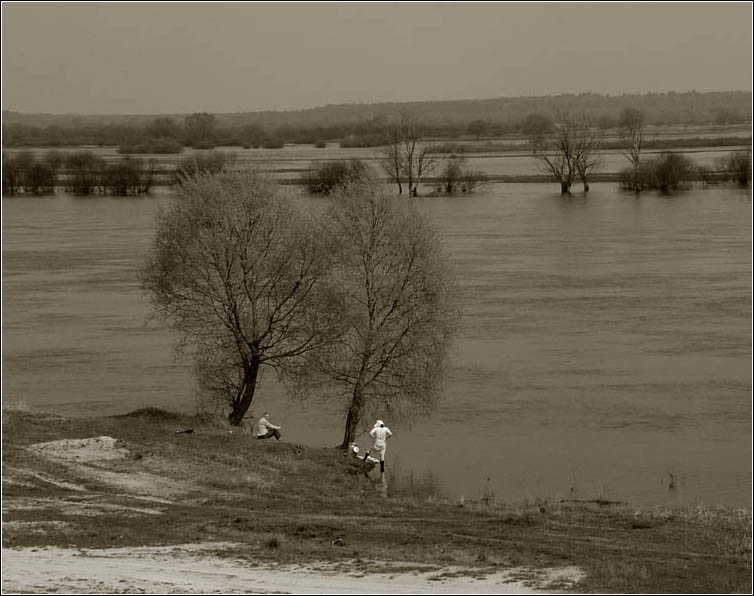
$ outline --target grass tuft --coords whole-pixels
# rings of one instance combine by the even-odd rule
[[[148,418],[158,420],[172,421],[185,419],[185,415],[179,413],[173,412],[158,408],[152,407],[146,407],[137,409],[125,414],[114,416],[116,418]]]

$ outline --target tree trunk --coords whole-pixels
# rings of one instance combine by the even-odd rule
[[[255,351],[253,351],[251,359],[244,371],[244,382],[242,392],[239,399],[235,400],[233,411],[229,414],[229,420],[232,425],[236,426],[240,425],[253,400],[259,370],[260,360],[259,354]]]
[[[589,192],[590,189],[589,184],[586,178],[584,178],[582,179],[583,183],[583,191],[584,193]]]
[[[561,194],[570,194],[570,192],[571,182],[566,180],[567,181],[562,181],[560,182],[561,186]]]
[[[340,446],[341,449],[347,449],[350,444],[356,436],[356,430],[361,417],[361,411],[363,403],[363,392],[361,384],[358,382],[354,389],[352,400],[348,411],[343,442]]]
[[[637,194],[641,192],[641,179],[640,166],[637,160],[634,169],[634,190]]]

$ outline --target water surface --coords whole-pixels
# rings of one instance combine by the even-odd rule
[[[456,198],[419,198],[418,203],[443,232],[460,281],[463,320],[441,404],[433,417],[409,428],[388,420],[395,434],[388,449],[388,467],[398,479],[392,485],[437,488],[452,496],[516,498],[610,498],[642,503],[689,502],[741,505],[751,502],[751,193],[732,188],[699,189],[670,198],[647,192],[639,198],[616,192],[614,184],[596,184],[588,197],[560,198],[556,185],[492,185],[484,193]],[[154,322],[146,325],[148,307],[135,278],[151,240],[155,210],[173,199],[168,193],[149,198],[76,198],[69,196],[3,198],[3,401],[25,400],[32,407],[67,415],[116,414],[147,405],[191,411],[194,397],[187,366],[172,357],[172,334]],[[335,404],[289,403],[272,375],[265,375],[252,410],[271,409],[291,442],[335,446],[342,437],[342,417]]]

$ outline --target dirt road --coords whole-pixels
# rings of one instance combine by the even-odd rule
[[[526,585],[519,579],[521,570],[510,570],[473,578],[465,568],[462,575],[453,576],[461,570],[455,568],[409,573],[404,572],[369,574],[339,570],[331,564],[316,566],[251,566],[247,563],[215,556],[209,553],[227,546],[216,542],[165,547],[119,548],[91,550],[67,549],[53,547],[2,549],[2,592],[71,593],[336,593],[348,594],[369,593],[385,594],[520,593],[542,593],[550,582],[571,582],[578,579],[579,572],[575,569],[565,569],[525,574],[540,588],[535,590],[530,579]]]

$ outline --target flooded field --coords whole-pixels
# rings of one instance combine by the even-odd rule
[[[244,168],[257,166],[274,174],[277,178],[288,181],[295,181],[315,163],[333,160],[362,160],[375,166],[379,170],[379,148],[342,148],[336,143],[330,143],[324,148],[317,148],[312,145],[288,145],[279,149],[246,149],[238,147],[219,147],[214,150],[228,154],[235,167]],[[486,152],[466,152],[467,168],[483,172],[488,177],[521,177],[545,174],[538,161],[532,154],[526,141],[511,142],[505,144],[520,144],[521,148],[514,151]],[[695,165],[716,169],[716,161],[726,156],[732,151],[745,150],[745,147],[733,145],[724,147],[700,148],[676,148],[671,151],[683,154]],[[594,174],[615,174],[627,166],[626,158],[620,150],[606,150],[601,152],[600,158],[593,170]],[[196,150],[186,147],[181,154],[169,155],[138,155],[143,159],[156,161],[158,169],[173,170],[182,162],[196,153],[206,153],[206,150]],[[65,153],[80,151],[90,151],[108,161],[125,157],[118,153],[116,147],[62,147],[55,150]],[[438,177],[450,153],[432,154],[438,164],[428,177]],[[642,152],[646,159],[650,159],[663,151],[654,149]],[[43,156],[50,148],[28,148],[35,154]],[[11,148],[8,153],[17,153],[28,149]],[[463,141],[464,145],[475,146],[475,141]]]
[[[388,450],[389,481],[398,489],[436,490],[455,497],[536,498],[606,498],[645,503],[680,502],[741,505],[751,502],[751,336],[752,330],[751,191],[724,187],[695,190],[672,198],[647,192],[639,198],[617,192],[614,184],[595,184],[589,196],[559,197],[557,185],[495,184],[480,194],[455,198],[419,198],[418,203],[443,232],[461,284],[463,320],[442,402],[434,416],[409,428],[387,421],[396,435]],[[156,209],[174,199],[168,190],[145,198],[77,198],[69,196],[3,198],[3,400],[66,415],[115,414],[146,406],[192,411],[194,395],[187,367],[173,359],[171,333],[147,319],[148,308],[135,276],[151,240]],[[334,404],[288,402],[272,374],[264,376],[252,409],[257,414],[269,408],[290,442],[334,446],[342,439],[342,416]]]

